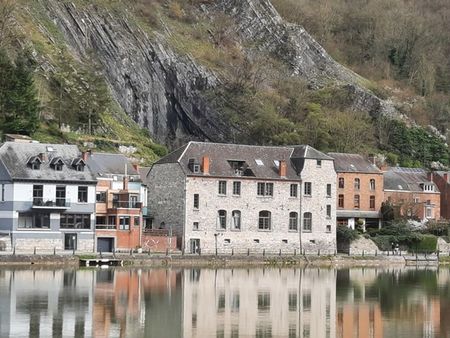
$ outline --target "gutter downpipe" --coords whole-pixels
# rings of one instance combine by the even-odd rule
[[[300,179],[299,204],[299,242],[300,250],[300,254],[301,256],[303,252],[302,237],[302,218],[303,220],[302,213],[302,203],[303,189],[301,176],[300,175]]]

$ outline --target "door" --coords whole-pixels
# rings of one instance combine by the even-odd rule
[[[191,239],[190,242],[190,253],[192,254],[196,254],[200,253],[200,239]]]
[[[64,236],[64,249],[67,250],[77,250],[77,234],[73,233],[66,233]]]
[[[113,252],[114,248],[114,238],[97,238],[97,252]]]

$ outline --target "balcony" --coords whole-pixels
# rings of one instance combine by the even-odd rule
[[[116,230],[116,225],[99,224],[96,224],[96,230]]]
[[[112,208],[115,209],[140,209],[142,208],[142,204],[141,202],[131,201],[112,201]]]
[[[70,208],[70,202],[68,199],[62,198],[57,198],[53,200],[51,200],[40,198],[33,198],[33,202],[32,207],[34,209],[41,209],[46,210],[50,209],[57,210],[62,210]]]

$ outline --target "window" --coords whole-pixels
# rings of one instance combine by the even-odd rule
[[[36,160],[35,161],[31,163],[31,169],[34,170],[38,170],[40,169],[40,165],[41,165],[40,161]]]
[[[297,197],[298,195],[298,185],[296,184],[291,184],[290,187],[290,197]]]
[[[111,225],[115,227],[116,225],[116,216],[108,216],[108,225]]]
[[[303,218],[303,230],[306,232],[311,232],[312,230],[312,213],[308,212],[305,212]]]
[[[297,293],[294,291],[290,291],[288,295],[288,299],[289,309],[290,312],[295,311],[293,312],[297,311]]]
[[[65,206],[66,204],[66,187],[64,186],[57,186],[56,189],[56,205],[59,206]]]
[[[305,311],[310,311],[311,309],[311,293],[306,291],[305,291],[302,297],[303,309]]]
[[[218,186],[218,194],[221,195],[226,195],[227,191],[227,182],[225,181],[219,181]]]
[[[273,183],[267,183],[259,182],[257,185],[257,195],[260,196],[273,196]]]
[[[258,311],[265,312],[270,310],[270,293],[268,292],[260,292],[262,293],[258,293]]]
[[[331,233],[331,229],[332,229],[331,225],[326,225],[326,231],[327,233]]]
[[[427,207],[426,210],[426,218],[431,218],[432,216],[432,209],[429,207]]]
[[[375,179],[370,179],[370,184],[369,182],[370,190],[372,190],[372,191],[376,189],[376,186]]]
[[[305,182],[304,189],[304,195],[309,196],[313,195],[312,194],[312,183],[310,182]]]
[[[233,210],[232,213],[232,229],[235,230],[240,230],[241,228],[241,212],[238,210]]]
[[[199,222],[193,222],[193,230],[199,230]]]
[[[140,216],[134,216],[134,226],[140,226]]]
[[[259,166],[264,166],[264,164],[262,160],[260,159],[255,159],[256,164]]]
[[[343,194],[339,194],[338,199],[338,207],[340,208],[344,208],[344,196]]]
[[[338,183],[339,188],[344,188],[345,184],[345,182],[344,178],[340,177],[342,178],[339,178]]]
[[[49,229],[50,227],[50,214],[38,213],[31,214],[25,213],[19,213],[18,218],[18,228],[36,228],[43,229],[41,228]]]
[[[219,210],[218,213],[218,228],[222,230],[224,230],[226,229],[226,225],[227,219],[226,221],[227,216],[227,212],[224,210]]]
[[[237,181],[236,181],[234,182],[233,183],[233,195],[240,196],[241,194],[241,182]]]
[[[129,230],[130,228],[130,217],[128,216],[120,216],[119,219],[119,230]]]
[[[271,230],[271,212],[267,211],[261,211],[259,212],[259,216],[258,229],[261,230]]]
[[[84,186],[79,186],[78,189],[78,202],[81,203],[87,203],[88,199],[88,187]]]
[[[326,214],[327,218],[331,218],[331,205],[327,205],[326,208]]]
[[[107,193],[105,192],[97,192],[96,195],[96,202],[99,203],[106,203]]]
[[[369,203],[370,210],[371,209],[375,209],[375,196],[371,195],[373,196],[370,196]]]
[[[431,205],[431,200],[427,200],[426,203],[426,205]]]
[[[359,178],[355,178],[354,181],[354,189],[356,190],[360,190],[360,180]]]
[[[63,164],[61,163],[56,163],[54,167],[55,170],[58,171],[62,171],[63,167]]]
[[[90,229],[91,225],[90,216],[90,214],[61,214],[60,223],[60,228],[65,229]],[[104,224],[102,223],[98,223],[106,220],[103,220],[99,217],[97,217],[97,223],[99,224]]]
[[[322,161],[320,160],[316,160],[316,166],[320,168],[322,165]]]
[[[332,186],[331,184],[327,184],[326,191],[326,193],[327,197],[331,197],[332,193]]]
[[[298,231],[298,213],[296,212],[290,212],[289,217],[289,231]]]
[[[354,207],[355,209],[359,209],[360,207],[360,196],[358,195],[354,195]]]
[[[33,205],[42,205],[43,203],[43,185],[33,185]]]
[[[193,207],[195,209],[199,209],[199,194],[194,194],[194,198]]]
[[[83,172],[84,170],[85,164],[81,162],[75,166],[75,170],[79,172]]]

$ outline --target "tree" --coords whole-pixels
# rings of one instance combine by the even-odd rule
[[[5,53],[0,51],[0,73],[2,74],[0,82],[0,100],[1,126],[2,132],[10,133],[31,134],[38,128],[39,122],[38,116],[40,109],[40,105],[36,93],[33,76],[34,65],[27,53],[19,54],[14,66]]]
[[[13,35],[13,29],[12,31],[13,21],[13,15],[15,8],[15,0],[0,0],[0,48],[3,48],[8,45]]]

